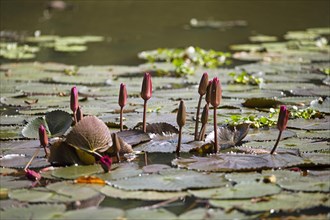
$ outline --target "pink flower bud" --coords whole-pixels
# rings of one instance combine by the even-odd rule
[[[112,163],[112,159],[108,156],[106,155],[100,158],[100,163],[104,171],[105,173],[106,171],[106,173],[110,171]]]
[[[207,104],[210,104],[211,100],[211,93],[212,81],[211,79],[208,83],[207,89],[206,93],[205,100]]]
[[[44,147],[44,148],[48,146],[48,137],[45,127],[42,125],[40,125],[39,128],[39,135],[40,145]]]
[[[210,102],[213,107],[215,107],[219,106],[221,101],[222,95],[221,85],[220,81],[216,76],[215,79],[214,77],[212,81],[211,92],[211,102]]]
[[[28,179],[32,181],[40,180],[41,179],[41,175],[33,170],[27,169],[25,171],[25,175],[27,178]]]
[[[150,99],[152,95],[152,86],[151,75],[149,73],[145,73],[144,75],[141,91],[141,96],[145,101]]]
[[[198,92],[201,96],[205,95],[207,91],[208,81],[208,74],[206,73],[205,72],[202,76],[201,80],[200,80]]]
[[[123,83],[120,84],[119,98],[118,102],[120,107],[122,108],[126,105],[127,101],[127,94],[126,85]]]
[[[279,115],[277,123],[277,127],[280,131],[284,131],[286,128],[289,117],[289,115],[290,113],[285,105],[281,105]]]
[[[75,86],[71,88],[70,106],[71,110],[75,113],[77,111],[78,105],[78,91],[76,87]]]

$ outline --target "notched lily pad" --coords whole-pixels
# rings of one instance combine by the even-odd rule
[[[64,167],[58,168],[53,171],[52,172],[52,176],[59,178],[68,179],[75,179],[81,176],[88,176],[90,175],[104,172],[101,166],[99,165],[91,165],[87,166],[74,166]]]
[[[276,99],[258,98],[248,98],[250,99],[246,99],[244,103],[241,104],[245,107],[252,108],[276,108],[278,106],[284,104]]]

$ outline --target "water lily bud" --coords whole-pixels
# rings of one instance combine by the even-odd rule
[[[207,87],[206,92],[205,100],[207,104],[210,104],[211,100],[211,93],[212,81],[211,79],[208,83]]]
[[[210,104],[211,103],[213,107],[215,107],[219,106],[221,101],[222,95],[221,85],[220,81],[216,76],[215,79],[214,77],[212,81],[211,92],[211,100]]]
[[[78,107],[78,90],[75,86],[71,88],[70,106],[71,110],[74,112],[76,112]]]
[[[281,131],[285,130],[286,128],[289,116],[289,112],[290,113],[285,105],[281,105],[279,115],[277,123],[277,128]]]
[[[39,128],[39,135],[40,145],[44,147],[44,148],[48,146],[48,137],[45,127],[42,125],[40,125]]]
[[[83,113],[80,106],[78,106],[76,114],[77,120],[78,123],[83,117]]]
[[[186,119],[186,108],[183,100],[180,101],[178,112],[177,115],[177,124],[180,126],[178,127],[183,127],[185,125]]]
[[[206,73],[205,72],[202,76],[201,80],[200,80],[198,92],[201,96],[205,95],[207,91],[208,81],[208,74]]]
[[[105,155],[106,156],[102,156],[100,159],[100,163],[104,171],[105,173],[106,171],[106,173],[110,171],[112,163],[112,159],[109,156]]]
[[[119,98],[118,102],[120,107],[122,108],[126,105],[127,101],[127,94],[126,85],[123,83],[120,84]]]
[[[35,170],[26,169],[25,171],[25,175],[27,178],[28,179],[32,181],[40,180],[42,178],[40,174],[34,171]]]
[[[206,104],[204,107],[202,114],[201,121],[202,124],[207,124],[208,120],[209,105]]]
[[[149,73],[145,73],[144,75],[141,91],[141,96],[145,101],[150,99],[152,95],[152,86],[151,75]]]

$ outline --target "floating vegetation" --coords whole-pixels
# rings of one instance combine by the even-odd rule
[[[263,78],[252,75],[247,73],[247,72],[244,71],[240,73],[232,72],[228,74],[233,78],[233,83],[236,84],[242,84],[255,85],[259,85],[264,82]]]

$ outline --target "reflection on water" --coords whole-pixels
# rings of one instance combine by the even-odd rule
[[[135,57],[139,51],[153,49],[160,47],[187,47],[191,45],[198,46],[206,49],[227,50],[230,44],[247,42],[250,35],[258,33],[270,35],[281,36],[288,30],[298,30],[321,26],[329,26],[330,2],[325,0],[315,1],[227,1],[115,1],[97,1],[89,0],[71,1],[72,8],[65,10],[52,10],[49,15],[45,13],[46,3],[42,1],[3,0],[1,4],[1,30],[9,30],[26,31],[31,34],[38,29],[44,34],[53,34],[65,36],[72,35],[99,35],[107,37],[104,43],[95,43],[90,45],[88,52],[69,54],[60,53],[44,49],[38,54],[37,61],[53,61],[80,65],[97,64],[101,65],[112,64],[136,64],[142,62]],[[189,23],[192,18],[203,20],[233,21],[237,20],[246,21],[247,26],[224,29],[200,28],[189,28]]]

